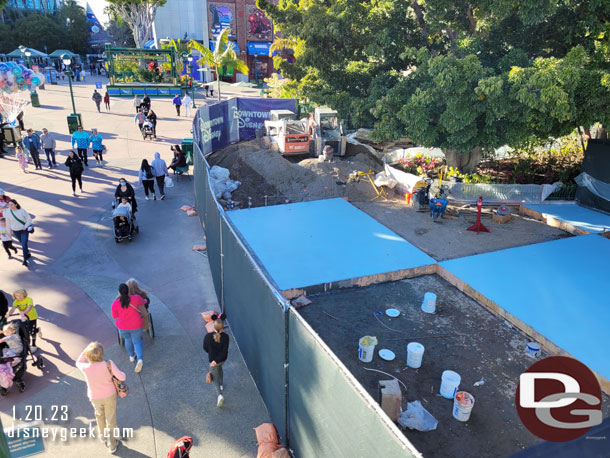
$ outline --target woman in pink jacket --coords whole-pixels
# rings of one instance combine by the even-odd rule
[[[125,343],[125,348],[130,357],[131,362],[137,361],[134,372],[138,373],[142,370],[143,360],[142,330],[144,323],[139,307],[145,305],[146,301],[138,295],[129,295],[129,289],[126,284],[121,283],[118,290],[119,294],[116,300],[112,303],[111,312],[120,334],[124,339]]]
[[[126,375],[111,361],[104,361],[104,347],[98,342],[91,342],[84,350],[77,359],[76,367],[82,371],[86,379],[88,396],[94,408],[98,429],[98,435],[101,441],[105,443],[111,454],[117,450],[118,442],[113,433],[116,426],[116,390],[112,376],[124,382]]]

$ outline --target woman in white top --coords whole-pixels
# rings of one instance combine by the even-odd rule
[[[23,209],[14,198],[9,201],[9,209],[4,211],[3,215],[6,221],[6,227],[11,230],[22,246],[23,256],[23,265],[28,266],[27,260],[31,257],[28,247],[29,234],[33,229],[31,217],[26,210]]]

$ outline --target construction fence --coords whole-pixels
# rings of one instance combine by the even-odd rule
[[[194,181],[196,206],[206,234],[208,257],[218,300],[227,316],[230,327],[247,366],[282,440],[292,450],[294,457],[358,457],[378,456],[411,457],[421,456],[310,326],[280,293],[215,198],[210,182],[209,165],[205,158],[206,154],[214,151],[209,130],[211,123],[226,135],[235,134],[235,128],[211,121],[210,113],[228,112],[213,105],[201,107],[196,114],[193,126],[194,146]],[[216,143],[221,144],[231,140],[216,135]],[[224,122],[237,123],[235,117],[226,117]],[[236,101],[221,102],[229,108]]]

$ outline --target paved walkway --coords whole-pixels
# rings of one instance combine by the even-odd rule
[[[168,192],[166,201],[145,201],[142,189],[137,189],[139,234],[131,244],[115,244],[111,230],[110,205],[119,177],[125,177],[134,184],[142,157],[151,160],[157,150],[168,163],[171,157],[170,145],[190,136],[190,118],[176,118],[171,100],[153,99],[153,108],[159,116],[158,141],[143,141],[133,121],[131,99],[111,99],[112,113],[97,113],[91,97],[95,79],[85,84],[76,84],[74,89],[77,112],[82,113],[85,129],[98,128],[108,148],[105,167],[96,167],[92,159],[83,177],[85,193],[72,197],[68,172],[63,164],[69,144],[66,118],[70,101],[67,85],[51,86],[40,92],[41,108],[25,108],[25,125],[39,131],[44,127],[58,134],[59,169],[21,172],[12,153],[0,160],[0,186],[34,216],[36,231],[29,246],[34,256],[28,268],[23,267],[20,259],[7,260],[0,255],[0,288],[7,292],[26,287],[37,305],[44,336],[37,344],[46,364],[44,373],[30,367],[25,378],[27,389],[23,394],[13,388],[6,398],[0,399],[0,415],[5,427],[11,424],[13,405],[19,418],[28,406],[41,405],[43,419],[51,417],[53,405],[69,405],[69,419],[65,422],[46,421],[44,425],[56,429],[87,426],[94,421],[93,410],[86,397],[86,388],[81,373],[74,368],[74,360],[89,341],[98,340],[104,344],[107,356],[128,374],[129,396],[118,401],[118,427],[134,429],[134,436],[119,446],[117,457],[165,457],[174,439],[186,434],[195,437],[194,457],[239,457],[256,455],[256,442],[252,428],[268,419],[268,414],[233,340],[225,370],[226,402],[221,410],[215,407],[216,392],[203,381],[207,359],[202,349],[203,325],[199,312],[218,307],[205,254],[191,251],[192,245],[202,242],[203,232],[197,218],[189,218],[178,207],[194,203],[191,177],[183,177]],[[154,318],[156,334],[154,341],[144,336],[144,370],[136,375],[126,353],[117,343],[116,331],[109,315],[118,284],[133,276],[153,295],[150,309]],[[108,456],[106,449],[95,439],[70,439],[64,440],[45,440],[47,451],[43,456],[66,458]],[[234,88],[223,88],[226,95]],[[249,96],[257,91],[246,90]]]

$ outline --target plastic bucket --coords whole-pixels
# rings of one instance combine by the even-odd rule
[[[359,342],[358,358],[363,362],[371,362],[373,358],[374,353],[375,345],[363,345]]]
[[[457,421],[465,422],[469,420],[475,401],[474,397],[468,392],[461,391],[456,393],[453,406],[453,416]]]
[[[435,313],[436,307],[436,298],[437,298],[435,294],[430,292],[426,292],[424,296],[423,302],[421,308],[422,311],[426,313]]]
[[[453,399],[461,382],[461,378],[459,374],[453,371],[449,370],[445,370],[442,374],[442,380],[440,390],[440,394],[444,397],[448,399]]]
[[[417,368],[421,367],[424,350],[424,346],[417,342],[412,342],[407,345],[407,366],[413,368]]]
[[[539,344],[535,342],[528,342],[526,346],[526,355],[529,357],[534,358],[538,357],[541,353],[541,349]]]

